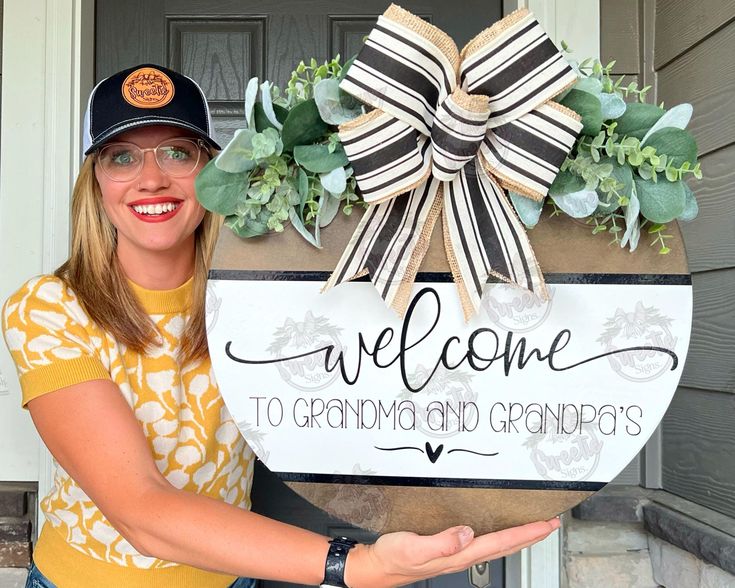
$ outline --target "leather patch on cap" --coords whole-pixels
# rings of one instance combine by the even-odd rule
[[[175,90],[173,83],[166,74],[155,68],[145,67],[134,71],[124,81],[122,87],[122,93],[125,100],[130,104],[139,108],[159,108],[164,106],[172,100]]]

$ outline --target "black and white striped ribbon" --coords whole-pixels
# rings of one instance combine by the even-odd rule
[[[487,100],[478,96],[474,103],[467,104],[469,97],[462,90],[457,90],[438,107],[432,130],[431,139],[433,151],[432,173],[434,177],[443,181],[452,181],[459,171],[477,156],[478,150],[486,134],[487,121],[490,112],[487,106]]]
[[[526,288],[544,299],[547,291],[525,231],[499,184],[537,199],[544,198],[582,126],[576,115],[548,100],[576,81],[576,75],[529,12],[518,11],[479,35],[460,53],[446,34],[394,4],[381,16],[340,87],[373,107],[374,111],[340,128],[340,136],[364,199],[373,205],[368,209],[325,289],[367,273],[387,303],[402,314],[409,300],[406,293],[422,260],[439,210],[443,208],[448,253],[467,318],[478,309],[485,284],[491,274]]]
[[[520,227],[511,204],[502,189],[485,171],[482,166],[466,166],[444,190],[444,220],[464,288],[472,308],[476,311],[480,305],[483,289],[491,275],[528,289],[543,300],[548,296],[542,274],[525,231]]]
[[[490,28],[498,30],[498,34],[488,35],[481,33],[465,48],[460,74],[461,87],[469,93],[489,96],[491,113],[487,127],[493,128],[518,118],[555,96],[576,81],[576,76],[569,64],[550,39],[532,14],[526,11],[519,11]]]
[[[412,255],[421,240],[429,237],[440,208],[440,180],[431,179],[401,198],[394,198],[380,204],[370,206],[363,216],[326,288],[369,273],[372,282],[378,290],[382,298],[392,306],[398,298],[407,277],[413,280],[420,264]]]

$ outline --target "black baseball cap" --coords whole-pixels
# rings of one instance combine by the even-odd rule
[[[194,80],[167,68],[153,64],[142,64],[121,71],[97,83],[90,96],[84,122],[83,153],[87,155],[118,134],[134,128],[153,125],[168,125],[186,129],[202,139],[213,149],[222,149],[214,139],[210,112],[204,93]]]

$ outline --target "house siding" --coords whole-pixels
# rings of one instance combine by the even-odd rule
[[[694,105],[694,116],[689,127],[697,141],[705,180],[694,184],[701,213],[694,222],[682,224],[694,289],[694,315],[691,345],[680,387],[663,422],[662,477],[665,490],[730,516],[735,516],[735,446],[731,433],[735,428],[735,257],[735,175],[732,164],[735,157],[735,111],[732,100],[735,84],[735,1],[706,0],[694,3],[682,0],[657,0],[655,4],[652,69],[656,80],[657,100],[671,106],[686,101]]]

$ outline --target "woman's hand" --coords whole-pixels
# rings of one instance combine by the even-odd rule
[[[404,585],[432,577],[464,570],[478,563],[503,557],[533,544],[547,537],[550,533],[559,528],[559,519],[537,522],[475,537],[471,528],[465,526],[453,527],[435,535],[423,536],[406,532],[391,533],[380,537],[374,545],[358,545],[351,551],[346,564],[346,584],[352,588],[390,588]]]

